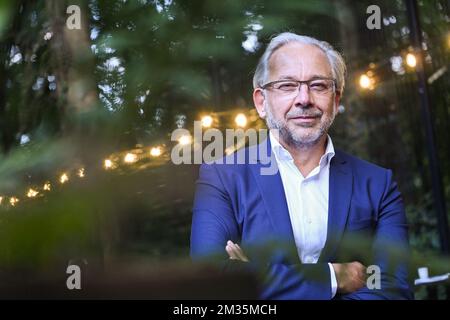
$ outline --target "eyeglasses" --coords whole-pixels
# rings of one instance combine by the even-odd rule
[[[291,97],[297,96],[302,84],[306,84],[310,93],[314,95],[321,96],[325,96],[331,92],[335,92],[336,86],[336,80],[331,78],[315,78],[308,80],[304,81],[294,80],[281,80],[273,81],[261,86],[261,89],[273,89],[282,96]]]

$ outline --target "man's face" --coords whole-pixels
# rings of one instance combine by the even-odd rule
[[[319,93],[314,90],[309,90],[307,84],[302,84],[299,89],[292,94],[288,94],[274,87],[270,87],[264,90],[255,88],[254,101],[260,115],[265,118],[269,129],[280,129],[280,139],[289,145],[304,147],[315,145],[326,134],[334,119],[339,101],[339,94],[335,92],[334,88],[325,93]],[[285,45],[274,52],[269,61],[269,78],[267,82],[282,80],[294,80],[305,81],[317,78],[332,78],[331,66],[325,54],[315,46],[293,42]]]

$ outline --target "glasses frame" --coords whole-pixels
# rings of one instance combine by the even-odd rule
[[[332,81],[333,83],[333,93],[334,93],[338,92],[337,87],[336,88],[337,83],[336,79],[332,78],[322,77],[316,77],[309,80],[303,80],[305,81],[290,79],[285,79],[272,81],[260,86],[260,89],[265,90],[270,88],[275,84],[283,82],[294,82],[298,83],[297,92],[297,96],[298,94],[302,84],[306,84],[308,88],[308,92],[313,92],[310,87],[311,82],[319,80],[325,80]],[[282,89],[278,91],[283,92]],[[285,91],[284,92],[288,93],[289,92]]]

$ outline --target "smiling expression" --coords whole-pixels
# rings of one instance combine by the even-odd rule
[[[319,94],[309,91],[307,84],[302,84],[296,95],[288,95],[273,88],[264,89],[256,88],[253,95],[256,108],[260,116],[265,119],[269,129],[280,129],[280,139],[288,145],[306,147],[317,144],[326,134],[335,117],[340,97],[339,92],[332,90],[326,94]],[[266,83],[281,80],[296,80],[303,81],[315,78],[333,78],[331,66],[325,53],[319,48],[313,45],[291,42],[276,50],[269,59],[269,76]]]

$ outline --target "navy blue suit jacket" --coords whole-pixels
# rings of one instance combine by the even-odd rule
[[[243,149],[225,159],[224,162],[237,161],[239,152],[248,160],[243,164],[202,164],[196,186],[191,235],[191,256],[196,260],[216,253],[224,261],[228,261],[225,249],[227,239],[239,243],[252,262],[264,272],[266,279],[261,291],[261,299],[331,299],[331,280],[328,262],[342,263],[357,260],[366,266],[374,264],[381,268],[381,289],[370,289],[366,286],[356,292],[346,295],[337,295],[334,299],[408,299],[413,298],[407,277],[407,267],[408,245],[407,224],[401,196],[393,179],[391,171],[356,158],[338,150],[330,163],[328,225],[326,243],[317,264],[301,264],[297,254],[285,194],[280,174],[262,175],[261,169],[277,163],[271,159],[270,138],[260,144]],[[252,248],[265,248],[266,259],[252,252]],[[267,151],[267,157],[260,152],[261,146]]]

